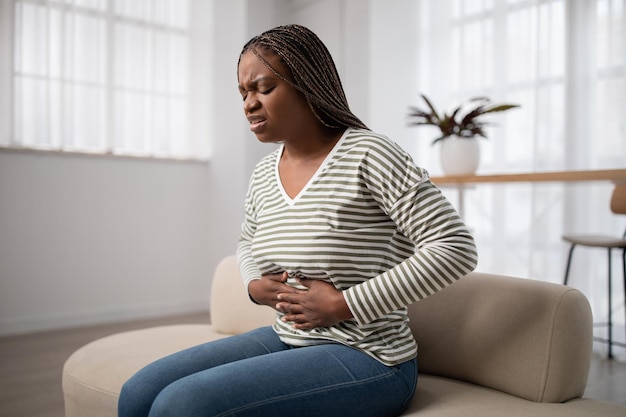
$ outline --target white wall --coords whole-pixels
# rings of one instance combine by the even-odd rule
[[[260,13],[264,5],[273,8],[274,1],[214,1],[215,33],[219,41],[210,46],[215,52],[207,93],[211,98],[213,157],[208,164],[107,157],[0,151],[0,335],[208,309],[210,281],[214,267],[223,256],[234,252],[241,222],[242,204],[252,166],[269,149],[258,145],[246,126],[237,89],[236,64],[241,47],[250,36],[250,30],[272,26],[275,13]]]
[[[417,129],[406,126],[408,106],[418,104],[418,85],[417,60],[418,52],[415,40],[419,31],[418,2],[411,0],[394,0],[387,2],[371,0],[371,16],[376,16],[372,20],[370,31],[371,43],[369,65],[371,69],[370,84],[371,96],[369,114],[371,115],[369,127],[390,137],[414,155],[417,164],[433,172],[439,167],[432,163],[433,159],[429,149],[424,149],[429,153],[425,154],[418,151],[425,148],[419,146],[427,142],[416,140]]]
[[[35,153],[1,152],[0,161],[0,333],[4,334],[144,316],[149,316],[207,308],[208,279],[215,256],[210,249],[210,202],[208,196],[208,169],[206,165],[129,159]]]

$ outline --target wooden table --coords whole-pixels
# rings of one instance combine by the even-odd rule
[[[500,183],[523,182],[576,182],[599,181],[609,181],[615,183],[626,183],[626,169],[610,169],[608,170],[590,170],[568,171],[554,171],[523,173],[497,174],[487,174],[464,176],[449,176],[431,177],[431,181],[440,187],[445,187],[449,186],[458,188],[458,193],[459,205],[458,210],[460,215],[463,216],[464,210],[464,196],[465,188],[469,185],[481,183]]]

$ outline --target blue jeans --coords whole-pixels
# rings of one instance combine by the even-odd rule
[[[339,416],[380,417],[400,415],[412,399],[417,381],[417,360],[411,360],[396,366],[386,366],[362,352],[340,344],[332,343],[303,347],[295,347],[282,343],[271,327],[263,327],[247,333],[214,341],[170,355],[143,368],[127,381],[121,390],[118,407],[119,417],[215,417],[219,416],[280,417],[328,417]]]

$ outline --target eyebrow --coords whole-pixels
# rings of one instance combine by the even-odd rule
[[[256,85],[257,85],[261,82],[269,80],[277,80],[277,78],[272,76],[261,76],[249,82],[249,84]],[[243,86],[243,84],[239,83],[238,86],[239,91],[243,91],[245,90]]]

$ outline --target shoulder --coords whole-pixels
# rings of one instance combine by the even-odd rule
[[[368,167],[386,171],[411,171],[414,175],[424,178],[428,177],[427,171],[416,166],[410,154],[394,141],[385,135],[364,129],[350,129],[347,133],[343,146],[346,157],[359,159],[362,168]]]
[[[264,176],[270,173],[274,172],[276,164],[277,159],[280,154],[282,150],[282,146],[281,146],[259,160],[255,167],[253,171],[253,177]]]
[[[398,145],[386,136],[379,133],[364,129],[350,129],[347,133],[344,143],[346,147],[350,149],[363,151],[370,150],[387,150],[399,153],[404,153],[404,150]]]

